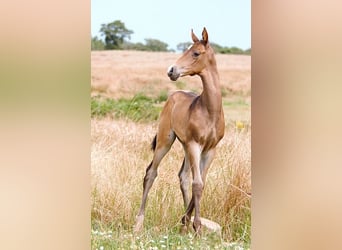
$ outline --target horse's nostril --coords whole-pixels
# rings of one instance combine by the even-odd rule
[[[167,76],[171,76],[172,75],[174,71],[174,67],[172,65],[168,70],[167,74],[169,75]]]

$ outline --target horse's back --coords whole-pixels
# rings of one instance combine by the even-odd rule
[[[187,103],[191,104],[192,102],[198,95],[192,92],[188,91],[174,91],[169,97],[169,99],[173,99],[172,100],[175,104],[178,103],[183,105],[183,104]]]

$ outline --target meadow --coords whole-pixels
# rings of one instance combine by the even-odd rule
[[[181,89],[201,93],[201,83],[199,77],[184,77],[175,82],[170,81],[166,75],[166,69],[178,58],[179,54],[162,52],[114,51],[97,51],[91,53],[91,100],[92,104],[91,133],[91,205],[92,249],[249,249],[251,233],[251,101],[250,55],[216,55],[221,84],[226,126],[225,136],[219,144],[216,156],[209,171],[201,203],[201,216],[219,223],[223,229],[220,234],[204,231],[201,238],[196,238],[191,230],[187,235],[179,235],[180,219],[184,211],[179,183],[178,174],[184,154],[180,144],[177,140],[158,168],[158,176],[151,189],[146,208],[144,231],[138,235],[134,235],[132,229],[141,201],[143,177],[147,166],[151,161],[153,153],[149,147],[157,130],[158,116],[169,93]]]

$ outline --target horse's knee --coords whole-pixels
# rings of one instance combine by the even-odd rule
[[[203,183],[201,182],[193,182],[192,184],[192,188],[193,194],[197,197],[201,197],[203,189]]]

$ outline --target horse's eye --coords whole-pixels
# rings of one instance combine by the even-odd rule
[[[197,57],[201,54],[199,52],[195,51],[193,54],[194,57]]]

